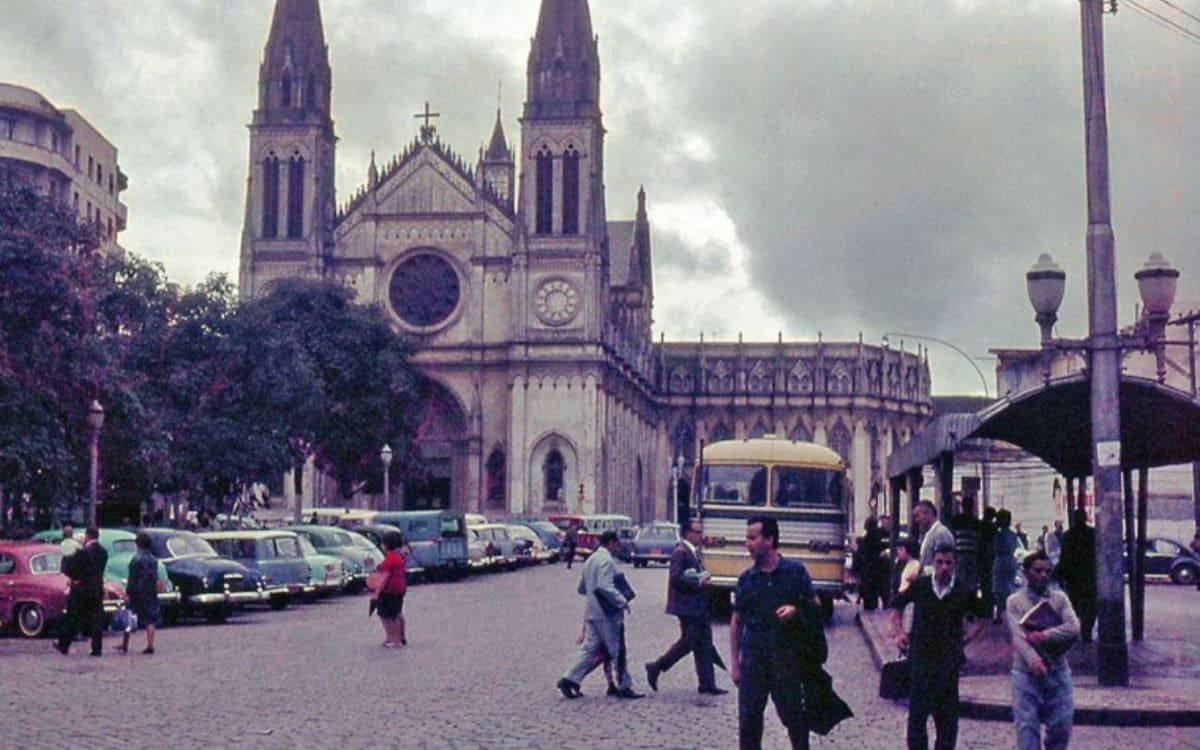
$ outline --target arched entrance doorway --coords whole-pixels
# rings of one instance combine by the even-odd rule
[[[426,379],[421,382],[417,422],[407,461],[404,479],[403,508],[409,510],[465,507],[463,500],[467,439],[467,422],[464,411],[455,396],[445,387],[433,380]]]

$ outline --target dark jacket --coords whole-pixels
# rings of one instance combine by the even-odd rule
[[[158,561],[153,555],[144,550],[139,550],[130,561],[128,582],[126,588],[131,608],[137,611],[142,611],[153,606],[157,603]]]
[[[64,565],[64,573],[72,580],[72,593],[99,600],[103,598],[104,572],[107,562],[107,553],[99,543],[93,542],[86,545],[73,555],[69,557]]]
[[[694,573],[703,570],[700,560],[685,543],[680,542],[673,551],[669,563],[668,593],[665,613],[681,617],[708,618],[708,597]],[[689,570],[693,572],[692,576],[685,575]]]

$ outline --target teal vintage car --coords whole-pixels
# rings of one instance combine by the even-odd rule
[[[387,524],[398,528],[403,534],[417,565],[431,578],[459,578],[469,570],[470,562],[466,529],[462,515],[450,511],[436,510],[417,511],[387,511],[376,513],[375,524]]]
[[[295,533],[281,530],[261,530],[227,530],[200,533],[200,537],[208,542],[220,556],[226,557],[262,574],[266,585],[283,590],[272,592],[269,602],[272,609],[284,609],[292,596],[310,598],[315,594],[315,587],[311,580],[308,566],[299,547],[298,537]]]
[[[108,554],[108,560],[105,570],[105,578],[124,587],[127,585],[130,562],[136,552],[136,533],[122,529],[100,528],[98,541]],[[167,622],[174,621],[181,597],[168,577],[166,568],[160,559],[157,564],[158,574],[158,598],[163,619]],[[58,544],[62,539],[62,529],[49,529],[34,534],[32,540]],[[75,538],[82,542],[83,536],[82,530],[76,530]]]
[[[310,580],[315,590],[315,595],[321,597],[327,597],[341,590],[345,584],[344,563],[340,558],[318,552],[309,539],[303,536],[298,536],[299,546],[308,567]]]

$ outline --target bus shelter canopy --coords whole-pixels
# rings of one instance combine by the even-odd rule
[[[953,453],[968,439],[984,438],[1009,442],[1038,457],[1066,477],[1085,477],[1092,473],[1091,457],[1090,382],[1086,373],[1077,373],[1006,398],[975,414],[952,414],[941,417],[890,456],[888,463],[888,477],[895,478],[934,461],[942,453]],[[1200,460],[1200,400],[1188,393],[1145,379],[1122,374],[1119,387],[1121,422],[1121,466],[1122,470],[1179,464]]]

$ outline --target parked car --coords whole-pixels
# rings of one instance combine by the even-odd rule
[[[620,514],[560,514],[549,516],[549,521],[565,531],[568,527],[574,525],[577,529],[576,555],[585,559],[597,547],[600,535],[607,530],[617,531],[620,542],[616,557],[627,562],[632,559],[632,541],[634,524],[629,516]]]
[[[69,578],[61,573],[62,557],[60,548],[55,543],[27,542],[0,542],[0,631],[13,627],[18,634],[30,638],[40,637],[59,624],[65,613],[70,584]],[[110,615],[117,610],[126,597],[123,587],[113,581],[105,581],[104,610]]]
[[[468,551],[469,569],[474,572],[480,572],[492,568],[496,561],[494,546],[483,539],[477,530],[473,527],[467,527],[466,538]]]
[[[1146,543],[1145,556],[1146,576],[1166,576],[1176,584],[1194,586],[1200,573],[1200,557],[1187,546],[1165,538],[1149,538]]]
[[[307,538],[319,552],[340,558],[343,563],[344,584],[343,589],[346,593],[357,594],[365,589],[367,576],[381,560],[378,553],[373,554],[360,549],[355,544],[348,531],[332,526],[314,525],[294,525],[285,528]]]
[[[261,575],[232,560],[220,557],[208,542],[194,532],[163,528],[146,528],[141,530],[151,536],[151,552],[164,563],[169,577],[181,596],[180,606],[176,614],[180,616],[202,616],[212,623],[223,622],[238,605],[258,603],[269,604],[273,591],[264,582]]]
[[[542,563],[551,560],[551,553],[537,533],[524,524],[508,524],[507,528],[508,534],[518,545],[518,562],[526,564]]]
[[[368,540],[380,550],[381,555],[386,554],[383,550],[383,537],[389,533],[400,533],[403,537],[403,532],[396,526],[389,524],[381,523],[356,526],[351,530]],[[409,583],[416,582],[422,579],[428,574],[428,570],[418,562],[418,557],[410,551],[405,557],[406,567],[406,578]]]
[[[282,587],[283,591],[272,592],[269,603],[272,609],[284,609],[292,597],[312,597],[317,590],[310,578],[308,566],[300,549],[296,533],[279,530],[230,530],[228,531],[204,532],[199,535],[208,542],[220,556],[234,560],[259,573],[269,587]]]
[[[315,596],[324,598],[342,590],[346,582],[344,570],[344,561],[340,558],[318,552],[306,536],[297,535],[297,539],[300,549],[308,568],[310,580],[315,589]]]
[[[129,565],[136,551],[136,533],[122,529],[100,528],[98,542],[109,555],[105,570],[105,578],[123,587],[127,585],[129,573]],[[159,560],[158,569],[158,596],[161,614],[166,620],[179,605],[181,596],[169,578],[165,565]],[[62,528],[42,531],[33,535],[32,540],[58,544],[62,539]]]
[[[376,514],[376,523],[393,525],[402,532],[411,550],[417,565],[433,578],[457,578],[466,573],[469,567],[468,547],[463,516],[450,511],[440,510],[425,510],[421,511],[387,511]]]
[[[645,524],[636,528],[632,542],[631,560],[635,567],[645,567],[651,562],[664,563],[668,562],[673,551],[680,540],[679,528],[676,524],[668,522]]]
[[[550,554],[549,562],[556,562],[560,559],[561,545],[564,533],[558,526],[546,520],[536,519],[514,519],[513,522],[530,528],[541,540]]]
[[[520,563],[518,548],[525,545],[518,545],[514,539],[509,536],[508,527],[504,524],[491,523],[468,527],[475,531],[479,539],[493,548],[492,556],[496,566],[512,570],[516,568]]]

